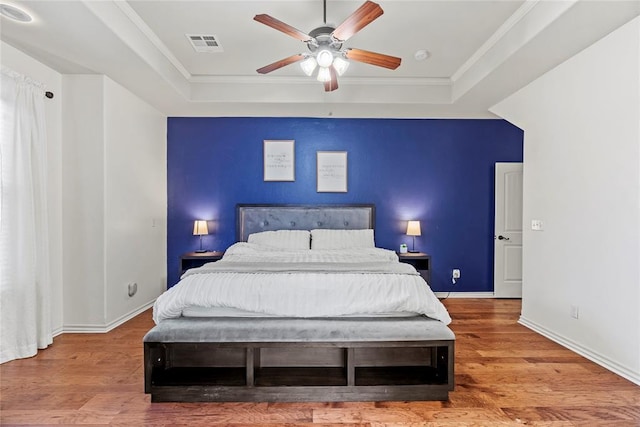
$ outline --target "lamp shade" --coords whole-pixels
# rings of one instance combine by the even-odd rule
[[[327,82],[331,80],[331,74],[328,68],[324,67],[320,67],[318,71],[317,77],[316,79],[321,82]]]
[[[407,228],[406,235],[411,236],[421,236],[421,230],[420,221],[413,220],[407,222]]]
[[[349,66],[349,62],[343,58],[338,56],[334,58],[333,65],[333,66],[339,76],[342,76]]]
[[[317,62],[315,58],[311,56],[310,56],[303,60],[300,64],[303,71],[307,76],[311,76],[313,72],[317,66]]]
[[[333,62],[334,58],[332,52],[327,49],[321,49],[317,54],[316,58],[317,62],[320,67],[329,67]]]
[[[207,221],[203,220],[196,220],[194,222],[193,235],[209,235]]]

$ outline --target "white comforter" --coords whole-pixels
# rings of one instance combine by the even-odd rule
[[[415,313],[422,314],[449,324],[451,320],[446,309],[440,302],[423,279],[412,266],[399,262],[395,252],[378,248],[351,250],[316,250],[284,251],[247,243],[236,243],[227,250],[222,260],[186,272],[180,282],[160,296],[155,303],[153,316],[156,323],[169,318],[180,317],[186,307],[223,307],[264,314],[268,316],[299,317],[331,317],[393,313]]]

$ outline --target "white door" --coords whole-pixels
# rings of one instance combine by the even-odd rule
[[[494,248],[494,296],[498,298],[522,298],[522,232],[523,212],[522,208],[523,168],[523,163],[496,163],[495,172],[495,225]]]

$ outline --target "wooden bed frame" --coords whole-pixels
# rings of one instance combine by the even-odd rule
[[[145,393],[151,394],[151,402],[172,401],[190,402],[205,401],[340,401],[447,400],[449,391],[454,388],[454,334],[441,322],[420,316],[407,318],[337,319],[260,319],[261,331],[256,331],[256,318],[182,318],[165,320],[151,330],[144,338]],[[303,205],[237,205],[237,238],[243,242],[251,232],[281,229],[341,228],[346,229],[374,228],[374,205],[307,206]],[[270,337],[269,327],[278,328],[277,339]],[[399,340],[398,329],[406,331]]]

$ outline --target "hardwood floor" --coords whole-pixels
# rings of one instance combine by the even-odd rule
[[[410,426],[623,426],[640,426],[640,387],[571,352],[516,323],[520,312],[520,300],[465,299],[452,299],[444,301],[454,320],[451,327],[456,334],[456,387],[447,402],[277,403],[206,403],[202,404],[154,403],[143,392],[142,337],[152,325],[150,310],[107,334],[65,334],[56,338],[53,345],[33,358],[14,361],[0,365],[0,419],[2,425],[76,425],[148,426],[277,425]]]

